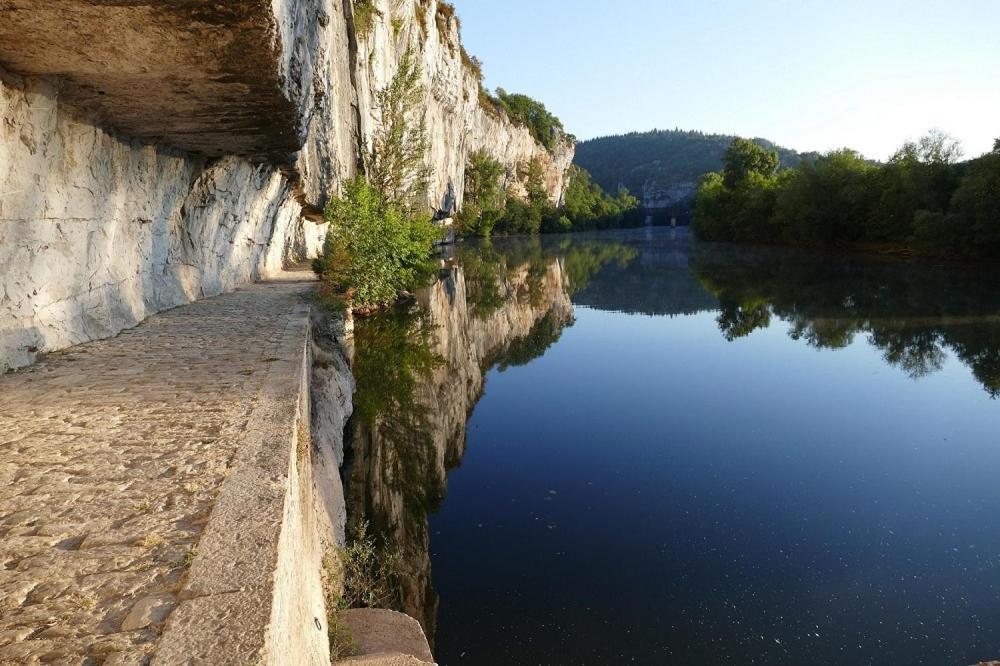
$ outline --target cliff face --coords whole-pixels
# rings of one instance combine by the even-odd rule
[[[369,142],[376,127],[375,93],[386,86],[395,72],[400,58],[409,50],[416,56],[421,66],[426,94],[426,117],[430,147],[430,162],[433,172],[429,204],[443,211],[449,211],[461,202],[464,191],[464,175],[467,156],[482,148],[513,170],[518,165],[537,158],[544,165],[550,198],[557,203],[563,192],[565,175],[573,160],[575,150],[573,142],[566,137],[558,137],[552,153],[540,145],[526,127],[513,125],[506,117],[484,109],[479,102],[480,84],[478,77],[463,61],[458,21],[436,0],[417,0],[402,3],[391,0],[376,0],[377,15],[369,34],[358,35],[357,76],[362,135]]]
[[[36,354],[111,335],[157,311],[228,290],[279,271],[284,265],[316,254],[326,230],[318,213],[345,180],[357,173],[361,142],[375,131],[374,100],[408,49],[419,55],[427,90],[425,109],[433,174],[427,203],[446,212],[461,204],[467,155],[481,147],[488,150],[511,168],[538,157],[546,166],[551,197],[558,200],[573,153],[572,143],[561,139],[551,155],[526,130],[485,112],[478,104],[478,80],[462,63],[455,20],[439,24],[436,0],[378,1],[379,16],[369,34],[356,35],[351,0],[259,0],[229,4],[169,0],[155,4],[96,0],[8,0],[0,4],[0,284],[0,371],[30,363]]]

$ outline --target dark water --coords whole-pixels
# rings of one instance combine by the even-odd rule
[[[378,403],[357,418],[350,502],[402,554],[398,605],[422,620],[441,664],[968,664],[1000,656],[1000,278],[995,268],[961,268],[694,243],[684,232],[641,231],[584,237],[509,241],[462,249],[418,307],[392,315],[393,327],[372,320],[359,328],[359,399]],[[413,372],[386,369],[401,358],[409,359]],[[393,339],[400,353],[372,352]]]

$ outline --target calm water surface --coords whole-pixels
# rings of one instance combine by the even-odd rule
[[[441,664],[968,664],[1000,655],[1000,275],[992,267],[971,269],[695,243],[684,231],[654,230],[463,246],[417,305],[361,324],[357,336],[358,409],[348,490],[355,523],[362,515],[403,556],[398,605],[424,623]]]

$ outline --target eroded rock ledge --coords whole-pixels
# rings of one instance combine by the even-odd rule
[[[209,156],[244,155],[274,162],[290,161],[302,144],[304,109],[310,98],[312,60],[295,51],[295,38],[315,39],[317,21],[308,19],[309,4],[314,14],[322,3],[246,0],[239,2],[207,2],[187,0],[165,0],[153,3],[130,0],[9,0],[1,4],[0,41],[4,66],[23,74],[60,78],[66,101],[90,112],[94,117],[135,138],[151,141],[164,140],[181,149]]]

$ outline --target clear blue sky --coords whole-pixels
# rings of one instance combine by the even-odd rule
[[[767,138],[798,150],[826,150],[847,146],[879,160],[888,157],[902,142],[937,127],[961,140],[969,157],[988,151],[1000,133],[1000,0],[492,0],[455,0],[468,50],[484,60],[488,86],[526,93],[544,102],[579,139],[629,131],[676,127]]]

